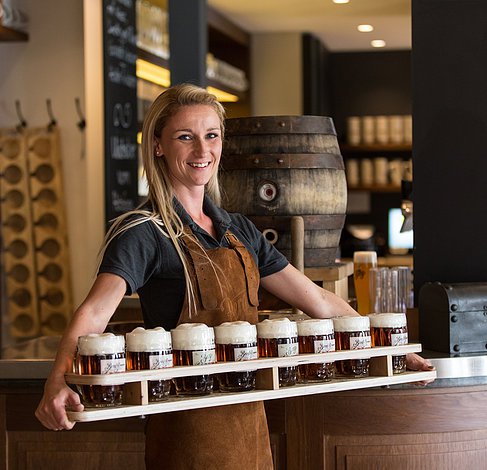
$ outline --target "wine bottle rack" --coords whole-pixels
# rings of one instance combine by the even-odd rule
[[[25,130],[0,130],[0,207],[3,241],[2,252],[6,277],[8,329],[11,337],[21,339],[62,334],[72,310],[72,302],[66,222],[63,204],[64,200],[58,129],[45,127]]]
[[[35,271],[35,250],[31,219],[31,199],[29,186],[26,141],[25,134],[14,131],[2,133],[0,137],[0,210],[2,229],[2,245],[3,267],[6,277],[4,282],[7,298],[6,306],[9,331],[14,338],[22,338],[38,336],[40,332],[40,326]]]
[[[35,248],[35,261],[38,275],[36,276],[38,293],[41,334],[46,336],[62,334],[72,312],[72,302],[66,220],[64,206],[64,195],[62,181],[62,168],[60,156],[60,148],[59,133],[57,129],[40,128],[31,130],[27,135],[27,144],[29,171],[30,176],[29,180],[32,197],[32,223]]]
[[[400,374],[393,374],[392,365],[392,356],[422,351],[420,343],[393,347],[378,347],[367,349],[347,351],[339,351],[320,354],[302,354],[297,356],[280,358],[269,358],[240,362],[230,362],[199,366],[181,366],[165,369],[127,372],[108,375],[90,375],[66,374],[67,383],[75,385],[124,385],[124,405],[104,408],[87,408],[81,412],[67,411],[71,421],[88,422],[129,417],[258,401],[375,387],[430,380],[436,377],[436,371],[407,372]],[[180,377],[257,370],[256,390],[246,392],[230,393],[216,391],[209,395],[194,397],[184,397],[170,396],[167,401],[148,403],[147,384],[149,380],[166,380]],[[300,384],[288,387],[279,387],[279,367],[289,367],[315,363],[327,363],[341,360],[370,358],[370,376],[361,378],[336,378],[328,382]]]

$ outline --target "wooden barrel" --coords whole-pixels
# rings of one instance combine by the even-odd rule
[[[304,218],[304,266],[309,267],[326,266],[334,263],[345,218],[347,191],[343,160],[340,152],[332,118],[320,116],[267,116],[227,119],[221,166],[221,180],[223,191],[223,207],[230,212],[239,212],[247,216],[286,257],[291,261],[291,218],[298,215]]]

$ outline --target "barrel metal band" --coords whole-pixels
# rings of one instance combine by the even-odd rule
[[[222,155],[221,164],[224,170],[246,170],[254,168],[259,169],[331,169],[344,170],[343,157],[339,154],[323,153],[317,154],[305,153],[298,153],[294,154],[257,154],[235,155]]]
[[[319,215],[300,215],[304,220],[304,224],[305,230],[327,230],[342,229],[344,225],[346,214],[331,214]],[[248,215],[247,216],[256,226],[260,230],[271,228],[279,231],[290,230],[292,215],[280,216],[270,216]]]
[[[312,116],[306,115],[304,116],[268,116],[227,119],[225,125],[225,134],[228,136],[245,136],[261,134],[320,134],[337,136],[333,121],[330,117],[322,116]]]

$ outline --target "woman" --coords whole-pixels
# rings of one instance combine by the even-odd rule
[[[193,85],[185,84],[170,88],[156,99],[147,114],[143,128],[143,158],[149,189],[148,204],[119,218],[108,232],[99,273],[88,296],[77,310],[62,339],[53,369],[46,382],[44,395],[36,412],[38,419],[47,427],[54,430],[71,429],[74,424],[66,417],[66,406],[78,412],[83,409],[78,395],[65,384],[64,373],[70,370],[78,336],[90,333],[102,333],[124,294],[139,293],[146,328],[161,326],[168,330],[180,323],[195,321],[214,326],[226,321],[243,320],[257,323],[257,291],[259,284],[278,297],[314,317],[323,318],[339,315],[358,315],[343,299],[320,288],[293,267],[275,250],[246,218],[237,214],[229,214],[217,206],[220,200],[217,172],[221,154],[224,129],[224,110],[213,95]],[[155,415],[150,418],[147,426],[146,453],[147,468],[216,468],[239,468],[272,469],[272,462],[267,427],[262,403],[247,404]],[[414,369],[428,369],[428,363],[416,355],[409,355],[409,366]],[[243,444],[235,444],[243,438]]]

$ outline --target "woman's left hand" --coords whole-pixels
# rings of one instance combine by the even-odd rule
[[[435,369],[428,360],[425,359],[418,355],[413,353],[406,354],[406,365],[408,370],[415,371],[431,371]],[[434,381],[434,379],[430,379],[422,381],[416,382],[416,384],[424,386]]]

